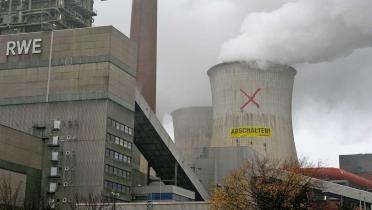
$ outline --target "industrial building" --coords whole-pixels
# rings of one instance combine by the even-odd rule
[[[90,27],[94,21],[93,16],[97,15],[93,8],[93,0],[4,0],[0,2],[0,34],[7,34],[31,32],[55,30],[64,29]]]
[[[339,164],[341,169],[348,171],[365,178],[371,180],[372,180],[372,154],[353,154],[349,155],[340,155],[339,158]]]
[[[145,194],[152,194],[151,199],[168,200],[198,200],[207,198],[207,194],[198,180],[175,149],[160,122],[154,119],[150,120],[148,115],[154,115],[156,108],[154,88],[156,81],[156,30],[156,17],[157,1],[149,3],[139,0],[134,2],[132,40],[111,26],[90,28],[91,21],[85,25],[69,25],[70,27],[60,27],[54,21],[54,15],[45,16],[47,22],[51,24],[52,28],[30,23],[9,25],[6,30],[1,31],[0,58],[0,124],[34,136],[39,139],[38,149],[42,152],[39,157],[39,166],[35,168],[40,171],[39,180],[33,180],[40,186],[41,198],[46,198],[50,207],[62,209],[74,202],[74,195],[100,194],[110,200],[114,194],[116,201],[126,202],[141,198]],[[48,9],[65,12],[73,5],[76,13],[92,18],[95,12],[86,13],[77,7],[83,4],[92,10],[93,1],[43,1],[41,6],[39,1],[19,1],[22,7],[18,7],[19,14],[27,13],[31,6],[32,12],[46,14]],[[22,154],[12,148],[10,157],[7,152],[1,160],[13,159]],[[13,11],[17,4],[16,0],[1,5]],[[150,184],[154,180],[161,184],[163,191],[159,194],[158,189]],[[143,18],[144,11],[153,11],[148,18]],[[137,76],[137,71],[142,72],[143,76]],[[154,145],[153,149],[147,148],[149,144]],[[165,162],[159,161],[162,154]],[[153,177],[155,171],[159,178]],[[146,44],[140,46],[137,41]],[[64,8],[53,8],[58,5]]]
[[[208,203],[191,201],[208,201],[210,189],[219,184],[230,171],[239,167],[247,160],[264,157],[275,160],[297,160],[292,128],[291,109],[293,82],[296,72],[293,68],[285,65],[271,64],[263,69],[258,62],[235,62],[216,65],[208,71],[211,83],[213,100],[212,107],[196,107],[179,109],[173,112],[176,142],[174,143],[156,116],[156,48],[157,0],[133,0],[131,39],[111,26],[90,27],[96,14],[93,8],[93,0],[9,0],[0,2],[0,174],[15,176],[14,182],[25,182],[22,193],[26,199],[31,194],[46,198],[50,208],[65,209],[74,202],[74,195],[98,194],[111,201],[125,202],[160,201],[131,204],[120,204],[117,209],[142,209],[150,207],[154,209],[208,209]],[[325,193],[355,198],[363,194],[367,203],[372,203],[372,194],[345,186],[329,183]]]
[[[242,62],[224,63],[214,66],[207,72],[210,79],[212,94],[212,107],[207,108],[193,107],[179,109],[172,113],[175,133],[175,143],[198,175],[206,189],[210,189],[221,183],[223,178],[233,170],[238,168],[248,160],[252,160],[256,158],[265,158],[275,161],[297,161],[297,157],[292,128],[292,112],[291,107],[293,86],[296,70],[289,66],[269,63],[263,68],[259,62]]]
[[[46,196],[59,205],[67,203],[76,190],[81,193],[99,193],[113,190],[121,192],[120,199],[127,201],[131,200],[130,192],[133,178],[140,163],[133,156],[134,114],[136,54],[136,44],[112,27],[89,28],[20,34],[1,36],[0,75],[0,105],[0,123],[19,130],[35,135],[48,142],[44,145],[43,168],[43,192],[47,192]],[[6,56],[7,43],[18,43],[24,40],[40,40],[36,52],[17,52]],[[36,48],[35,44],[31,47]]]
[[[16,130],[12,128],[0,125],[0,188],[4,187],[4,184],[9,184],[13,188],[9,191],[16,192],[18,190],[16,201],[17,205],[23,205],[23,200],[34,201],[38,201],[39,199],[41,189],[42,169],[42,157],[43,153],[42,148],[42,139],[20,131]],[[1,189],[3,199],[4,194],[6,189]],[[36,205],[33,203],[28,203],[27,206]]]
[[[271,63],[252,62],[235,62],[218,64],[207,71],[210,78],[212,94],[212,107],[186,107],[176,110],[172,113],[175,136],[175,143],[206,189],[211,189],[222,184],[223,180],[231,171],[239,168],[248,161],[265,158],[279,163],[285,161],[297,161],[297,156],[292,128],[292,95],[294,78],[296,74],[296,70],[289,66]],[[329,204],[326,209],[337,209],[337,205],[346,201],[350,202],[356,207],[371,209],[372,195],[369,191],[372,184],[369,180],[347,171],[331,168],[303,169],[308,175],[314,177],[314,182],[321,182],[321,190]],[[358,171],[369,171],[366,164],[363,169]],[[355,166],[351,162],[343,165]],[[360,164],[355,164],[360,168]]]

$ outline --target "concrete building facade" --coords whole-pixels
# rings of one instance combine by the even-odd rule
[[[17,188],[19,188],[17,201],[17,205],[22,206],[24,205],[24,201],[28,201],[27,205],[36,205],[40,198],[40,192],[42,173],[42,157],[43,153],[42,148],[42,139],[36,137],[20,131],[1,125],[0,126],[0,182],[1,180],[0,188],[5,187],[3,184],[9,184],[12,188],[12,192],[16,192]],[[3,194],[5,189],[0,189]],[[0,206],[2,201],[0,199]]]
[[[131,200],[132,179],[138,171],[139,159],[132,156],[135,149],[133,145],[136,72],[136,44],[112,27],[90,28],[0,36],[0,109],[0,123],[44,139],[43,176],[42,188],[54,207],[68,205],[75,193],[95,193],[109,196],[112,191],[120,193],[119,200],[126,201]],[[22,43],[24,39],[30,45],[30,49],[9,48],[9,43]]]

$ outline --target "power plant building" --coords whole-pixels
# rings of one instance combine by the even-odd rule
[[[268,63],[267,67],[262,68],[258,62],[235,62],[231,63],[222,63],[211,68],[208,72],[210,78],[212,94],[213,114],[213,131],[211,143],[210,147],[225,147],[248,146],[270,160],[280,161],[289,160],[297,160],[296,150],[293,136],[292,123],[292,95],[294,79],[296,74],[296,70],[289,66]]]
[[[0,124],[8,126],[34,135],[44,139],[45,143],[43,162],[42,186],[46,195],[56,206],[67,205],[73,195],[77,192],[82,194],[91,193],[102,193],[107,196],[111,191],[120,192],[119,200],[130,201],[132,182],[139,164],[133,156],[134,119],[136,71],[136,44],[112,27],[91,28],[31,33],[0,36],[1,43],[0,68]],[[22,47],[23,42],[27,44]]]
[[[184,155],[188,163],[192,167],[206,189],[210,189],[222,183],[224,177],[234,170],[240,167],[248,161],[258,160],[264,158],[275,161],[297,161],[297,157],[292,128],[292,95],[294,79],[296,70],[288,66],[270,63],[266,66],[262,66],[257,62],[234,62],[232,63],[222,63],[211,68],[208,72],[210,79],[212,94],[212,107],[191,107],[178,109],[172,113],[175,136],[175,142],[178,148]]]
[[[25,204],[26,207],[31,207],[35,205],[34,201],[39,201],[40,197],[42,173],[42,157],[43,153],[42,146],[42,139],[24,132],[22,132],[6,126],[0,125],[0,181],[1,195],[0,204],[7,195],[6,189],[5,185],[10,184],[10,189],[13,193],[18,191],[15,201],[17,206],[23,206],[25,200],[30,201]]]
[[[187,108],[183,108],[176,110],[171,113],[173,119],[175,143],[178,149],[184,157],[186,161],[189,166],[195,169],[195,160],[199,158],[202,154],[204,149],[209,147],[212,134],[212,123],[213,111],[212,107],[191,107]]]
[[[21,194],[27,199],[32,194],[45,198],[50,208],[65,209],[73,203],[76,195],[97,195],[114,202],[150,201],[141,205],[141,209],[152,207],[152,201],[207,201],[209,197],[208,190],[219,184],[225,176],[248,160],[264,157],[275,160],[297,160],[292,128],[291,111],[293,81],[297,71],[286,65],[271,64],[264,68],[256,62],[238,62],[218,64],[207,71],[211,82],[213,106],[184,108],[172,112],[176,137],[174,143],[156,116],[156,57],[157,23],[157,0],[133,0],[131,39],[111,26],[91,28],[94,15],[93,0],[11,0],[0,2],[0,173],[14,177],[16,182],[21,181],[26,183]],[[172,204],[166,207],[187,209],[192,206],[199,209],[206,209],[208,203],[192,203]],[[355,196],[356,191],[343,190],[341,196]],[[165,207],[160,204],[154,204],[154,209]],[[339,190],[332,185],[331,194]],[[372,200],[371,195],[367,194],[367,200]],[[132,209],[138,206],[133,204]]]

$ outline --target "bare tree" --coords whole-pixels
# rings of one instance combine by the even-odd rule
[[[0,176],[0,210],[14,210],[18,209],[22,206],[22,202],[19,197],[20,197],[20,193],[21,187],[23,183],[19,182],[16,186],[12,186],[12,182],[11,177],[10,175],[4,175]]]
[[[100,194],[94,193],[90,193],[86,195],[75,193],[73,197],[72,201],[69,206],[71,210],[103,210],[108,207],[113,206],[109,203],[108,203],[106,198]]]
[[[320,210],[324,204],[317,189],[321,189],[321,186],[317,186],[312,182],[312,178],[304,176],[301,171],[304,164],[296,162],[276,164],[267,160],[257,160],[252,163],[248,163],[232,173],[224,179],[223,185],[213,190],[211,199],[212,205],[212,210],[244,210],[248,209],[257,210],[271,210],[275,209],[286,210]]]

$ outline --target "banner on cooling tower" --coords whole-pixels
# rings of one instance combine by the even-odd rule
[[[271,128],[263,127],[240,127],[238,128],[231,128],[230,131],[230,137],[231,139],[236,138],[253,138],[272,137],[272,130]]]

